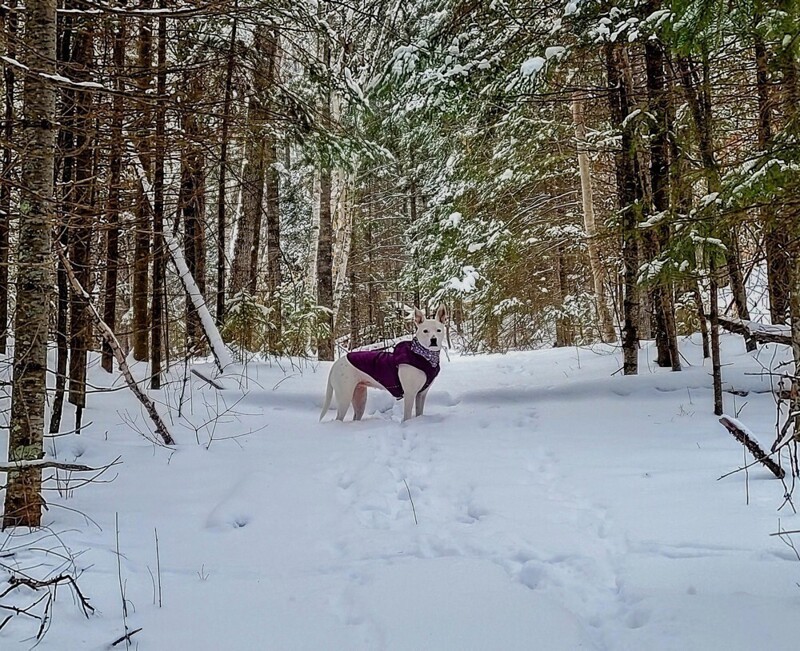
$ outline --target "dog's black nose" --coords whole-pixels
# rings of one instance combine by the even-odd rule
[[[437,339],[436,337],[432,337],[430,341],[430,345],[432,346],[436,346],[437,344]]]

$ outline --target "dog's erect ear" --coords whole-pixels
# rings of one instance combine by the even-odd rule
[[[447,317],[446,307],[443,303],[438,306],[435,316],[435,319],[441,323],[444,323]]]
[[[426,319],[425,315],[422,311],[415,307],[414,310],[414,321],[417,325],[422,323]]]

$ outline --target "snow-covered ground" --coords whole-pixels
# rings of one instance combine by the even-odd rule
[[[98,465],[120,456],[123,463],[104,476],[115,481],[78,489],[67,498],[51,491],[46,531],[0,539],[0,562],[41,578],[61,568],[80,571],[79,585],[97,611],[87,621],[64,586],[59,588],[50,628],[39,650],[105,649],[124,632],[121,588],[125,595],[133,648],[162,651],[363,650],[712,650],[795,649],[800,635],[800,557],[772,531],[800,529],[800,519],[783,503],[784,486],[761,466],[718,480],[744,462],[743,449],[711,415],[711,381],[696,339],[681,344],[689,367],[680,375],[654,366],[652,347],[644,346],[639,377],[613,375],[621,365],[619,352],[608,348],[547,350],[494,356],[452,357],[433,386],[424,417],[400,424],[400,406],[387,394],[371,393],[364,422],[317,422],[328,365],[255,363],[233,373],[220,393],[193,376],[181,420],[174,413],[169,423],[179,444],[173,451],[150,443],[135,430],[150,431],[138,405],[128,391],[90,395],[84,433],[49,440],[62,460]],[[763,347],[755,358],[745,353],[741,337],[724,337],[725,385],[749,395],[725,394],[727,413],[737,414],[769,446],[774,438],[775,406],[762,366],[775,365],[785,353],[776,346]],[[30,649],[39,622],[19,615],[0,630],[1,650]],[[19,589],[0,603],[24,605],[32,594]],[[164,397],[175,407],[181,387],[173,384]],[[89,373],[94,384],[108,383],[99,367]],[[64,546],[74,555],[74,567],[60,556]]]

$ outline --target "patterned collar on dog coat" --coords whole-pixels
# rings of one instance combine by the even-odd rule
[[[382,350],[374,351],[358,351],[347,353],[347,359],[354,367],[367,374],[389,391],[395,398],[399,399],[403,397],[403,389],[400,383],[398,370],[400,364],[408,364],[424,372],[426,376],[426,381],[420,392],[428,388],[439,373],[439,351],[432,351],[424,347],[414,337],[413,341],[403,341],[398,343],[392,352]]]

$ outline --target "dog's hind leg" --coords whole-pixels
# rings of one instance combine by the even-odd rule
[[[334,390],[331,379],[331,374],[329,373],[326,390],[326,395],[324,399],[322,409],[319,418],[320,422],[324,418],[330,405]]]
[[[353,381],[349,378],[340,378],[339,383],[334,385],[337,403],[337,413],[336,420],[343,421],[353,399],[358,382]]]
[[[365,410],[367,398],[367,385],[361,383],[356,386],[353,395],[352,403],[354,410],[354,420],[357,421],[361,420]]]

